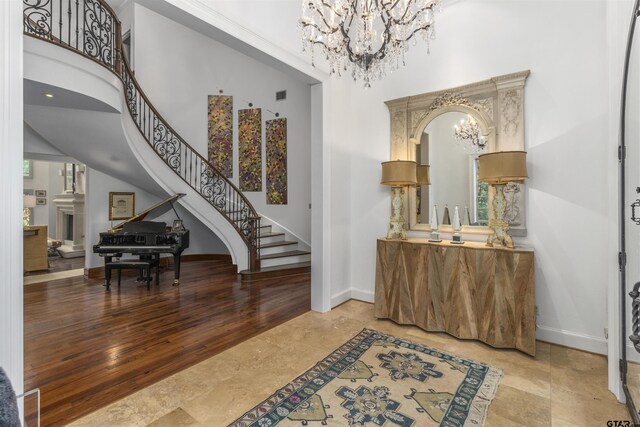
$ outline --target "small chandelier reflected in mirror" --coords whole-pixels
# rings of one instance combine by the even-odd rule
[[[466,120],[462,119],[459,125],[454,125],[454,136],[462,143],[465,150],[469,147],[471,148],[472,152],[476,153],[481,152],[485,149],[487,143],[487,139],[480,135],[480,129],[478,123],[473,117],[469,115]]]
[[[427,43],[435,38],[434,25],[434,12],[439,11],[441,0],[302,0],[302,16],[298,22],[302,33],[303,51],[309,51],[313,67],[315,45],[320,46],[329,63],[330,73],[339,75],[350,70],[354,81],[362,79],[366,87],[370,87],[370,81],[386,76],[387,71],[391,72],[405,64],[404,57],[409,47],[409,41],[416,43],[416,37],[419,33]]]

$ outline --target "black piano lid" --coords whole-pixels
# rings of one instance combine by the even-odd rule
[[[183,193],[178,193],[158,203],[127,220],[112,227],[110,231],[116,231],[122,228],[125,224],[145,220],[151,220],[160,216],[173,209],[175,213],[174,203],[178,200],[186,195]]]

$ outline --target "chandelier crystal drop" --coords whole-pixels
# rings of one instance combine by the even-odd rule
[[[405,65],[405,54],[408,50],[410,40],[415,45],[418,34],[428,43],[435,38],[434,25],[434,13],[440,10],[441,0],[302,0],[302,16],[298,22],[302,35],[303,51],[309,52],[314,67],[315,46],[319,46],[329,63],[330,73],[340,75],[349,71],[355,82],[359,79],[364,81],[365,87],[369,87],[372,80],[383,78],[387,73]]]
[[[454,126],[454,135],[463,144],[463,148],[466,150],[468,145],[470,145],[472,152],[477,153],[481,152],[485,149],[487,142],[486,138],[482,136],[477,121],[472,116],[468,116],[467,120],[461,120],[460,124]]]

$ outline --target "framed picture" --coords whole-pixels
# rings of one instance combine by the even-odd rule
[[[172,231],[184,231],[183,222],[181,219],[177,219],[173,221],[173,224]]]
[[[23,192],[24,195],[28,195],[33,196],[34,194],[34,190],[32,189],[24,189]]]
[[[47,195],[47,191],[45,190],[35,190],[35,196],[38,197],[46,197]]]
[[[109,192],[109,220],[123,220],[131,218],[135,215],[135,193],[131,192]]]
[[[36,200],[36,205],[46,205],[47,203],[47,201],[45,197],[37,197]]]

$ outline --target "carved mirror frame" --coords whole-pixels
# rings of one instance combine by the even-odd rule
[[[429,123],[441,114],[453,111],[469,114],[477,120],[482,133],[488,140],[488,152],[516,150],[525,150],[524,137],[524,92],[525,82],[531,71],[526,71],[494,77],[490,79],[454,88],[386,101],[390,114],[390,160],[416,160],[416,144],[420,143],[422,134]],[[510,224],[510,234],[514,236],[526,236],[525,207],[525,184],[510,183],[506,189],[514,194],[507,198],[507,219]],[[417,224],[416,213],[416,187],[410,187],[405,196],[405,218],[411,230],[430,231],[430,224]],[[491,230],[484,226],[463,226],[462,233],[489,234]],[[452,232],[451,227],[439,225],[439,230],[443,232]],[[494,193],[490,185],[489,203],[491,207]],[[490,219],[494,214],[490,207]]]

